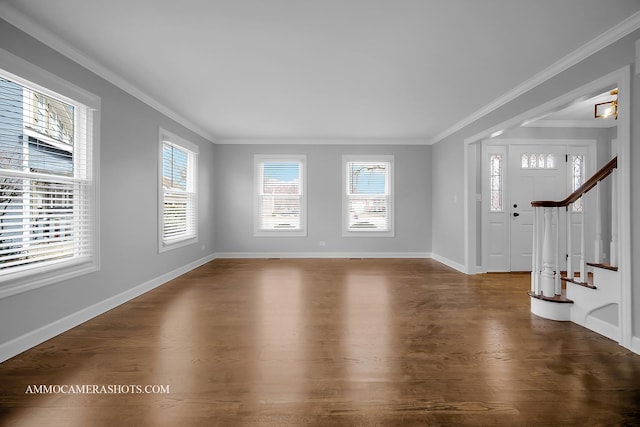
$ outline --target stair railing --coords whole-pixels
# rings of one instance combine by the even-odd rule
[[[610,264],[616,267],[618,254],[616,181],[617,157],[614,157],[583,184],[563,200],[559,201],[534,201],[530,203],[534,209],[533,224],[533,235],[531,289],[532,294],[551,298],[562,294],[560,270],[560,256],[559,252],[560,234],[559,226],[561,209],[566,209],[567,267],[567,277],[573,280],[575,275],[572,258],[572,216],[573,212],[572,204],[581,199],[582,207],[582,217],[580,225],[581,234],[580,245],[580,259],[578,269],[580,276],[580,280],[586,282],[587,278],[585,254],[586,253],[585,222],[586,203],[585,194],[595,188],[596,192],[595,203],[595,262],[600,263],[603,244],[602,239],[602,227],[600,182],[612,174],[611,196],[612,208],[610,255]],[[555,234],[553,231],[555,223]]]

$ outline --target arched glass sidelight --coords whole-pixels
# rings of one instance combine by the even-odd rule
[[[585,171],[584,156],[580,155],[571,155],[571,186],[572,186],[571,190],[572,192],[576,190],[585,183]],[[583,208],[582,197],[573,203],[573,212],[582,212]]]
[[[490,212],[503,212],[503,156],[500,154],[492,154],[490,157]]]

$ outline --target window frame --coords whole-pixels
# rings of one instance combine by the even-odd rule
[[[307,156],[302,154],[254,154],[254,237],[303,237],[307,236]],[[300,198],[300,228],[292,229],[263,229],[261,226],[261,192],[263,180],[261,165],[265,162],[296,162],[300,163],[300,189],[301,193]]]
[[[85,167],[85,176],[81,179],[86,183],[87,193],[83,198],[85,205],[84,211],[89,219],[87,224],[89,240],[87,253],[81,256],[74,256],[68,259],[45,262],[41,265],[18,271],[11,271],[0,273],[0,298],[3,298],[98,271],[100,267],[99,171],[101,98],[5,50],[0,49],[1,72],[4,77],[16,83],[74,106],[78,111],[76,126],[85,131],[77,135],[80,141],[74,149],[83,156]]]
[[[159,132],[159,139],[158,198],[158,252],[161,253],[197,243],[199,239],[199,229],[198,200],[199,196],[198,185],[198,159],[199,151],[198,146],[160,127]],[[164,144],[168,144],[179,149],[187,152],[188,163],[187,176],[187,188],[183,191],[170,190],[173,192],[183,193],[187,195],[187,201],[194,205],[189,207],[186,210],[192,210],[194,218],[190,221],[187,217],[187,229],[190,222],[193,226],[193,230],[188,230],[185,234],[170,238],[165,238],[164,233],[165,218],[164,213],[164,204],[166,191],[163,184]]]
[[[342,177],[341,181],[342,207],[342,237],[395,237],[395,181],[394,177],[395,161],[394,155],[354,155],[351,154],[342,156]],[[355,229],[349,228],[349,213],[348,209],[350,197],[348,193],[349,179],[347,172],[347,164],[351,162],[384,162],[389,164],[388,179],[385,186],[388,193],[386,196],[388,199],[387,213],[388,217],[388,229],[382,230],[367,228]]]

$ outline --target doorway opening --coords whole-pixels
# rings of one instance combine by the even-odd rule
[[[488,200],[483,187],[483,147],[501,139],[531,139],[531,132],[537,132],[536,140],[553,139],[577,139],[596,140],[594,152],[588,162],[595,160],[595,167],[587,168],[586,173],[592,173],[613,157],[617,157],[617,177],[614,183],[616,228],[619,237],[617,258],[620,275],[620,345],[631,349],[632,341],[631,248],[630,131],[630,111],[631,69],[629,65],[562,95],[543,104],[484,130],[464,140],[465,172],[465,212],[465,271],[469,274],[488,273],[487,236],[483,211]],[[608,127],[591,127],[575,125],[568,127],[549,123],[554,118],[561,122],[559,117],[567,108],[578,104],[582,101],[592,102],[593,98],[618,87],[617,103],[619,111],[618,118]],[[608,143],[601,143],[598,136],[585,136],[585,132],[605,133]],[[512,211],[514,205],[523,206],[518,202],[513,203],[509,200],[508,214],[511,221],[513,213],[523,214],[518,211]],[[572,132],[572,136],[561,135],[560,132]],[[508,267],[504,267],[505,271],[512,270],[510,259]],[[509,252],[512,244],[508,241]],[[503,196],[506,189],[502,188]]]
[[[542,139],[520,139],[502,138],[482,140],[481,177],[481,202],[478,213],[481,219],[481,262],[486,272],[516,272],[531,271],[532,262],[533,212],[531,200],[561,200],[581,185],[594,170],[597,139],[568,139],[564,140]],[[577,205],[571,220],[578,229],[583,214]],[[565,222],[561,222],[560,235],[565,235]],[[602,141],[606,142],[608,132],[600,132]],[[559,249],[565,254],[567,248],[563,246]]]

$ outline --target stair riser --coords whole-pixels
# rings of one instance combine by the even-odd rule
[[[597,289],[591,289],[568,282],[566,292],[568,298],[572,299],[574,303],[571,308],[571,321],[594,331],[611,339],[618,340],[619,332],[618,325],[610,324],[592,316],[591,313],[606,306],[613,304],[620,308],[620,295],[619,272],[603,269],[595,269],[594,274],[594,284]]]
[[[571,308],[573,304],[560,303],[547,301],[535,298],[530,298],[531,302],[531,312],[536,315],[547,319],[559,321],[571,321]]]

